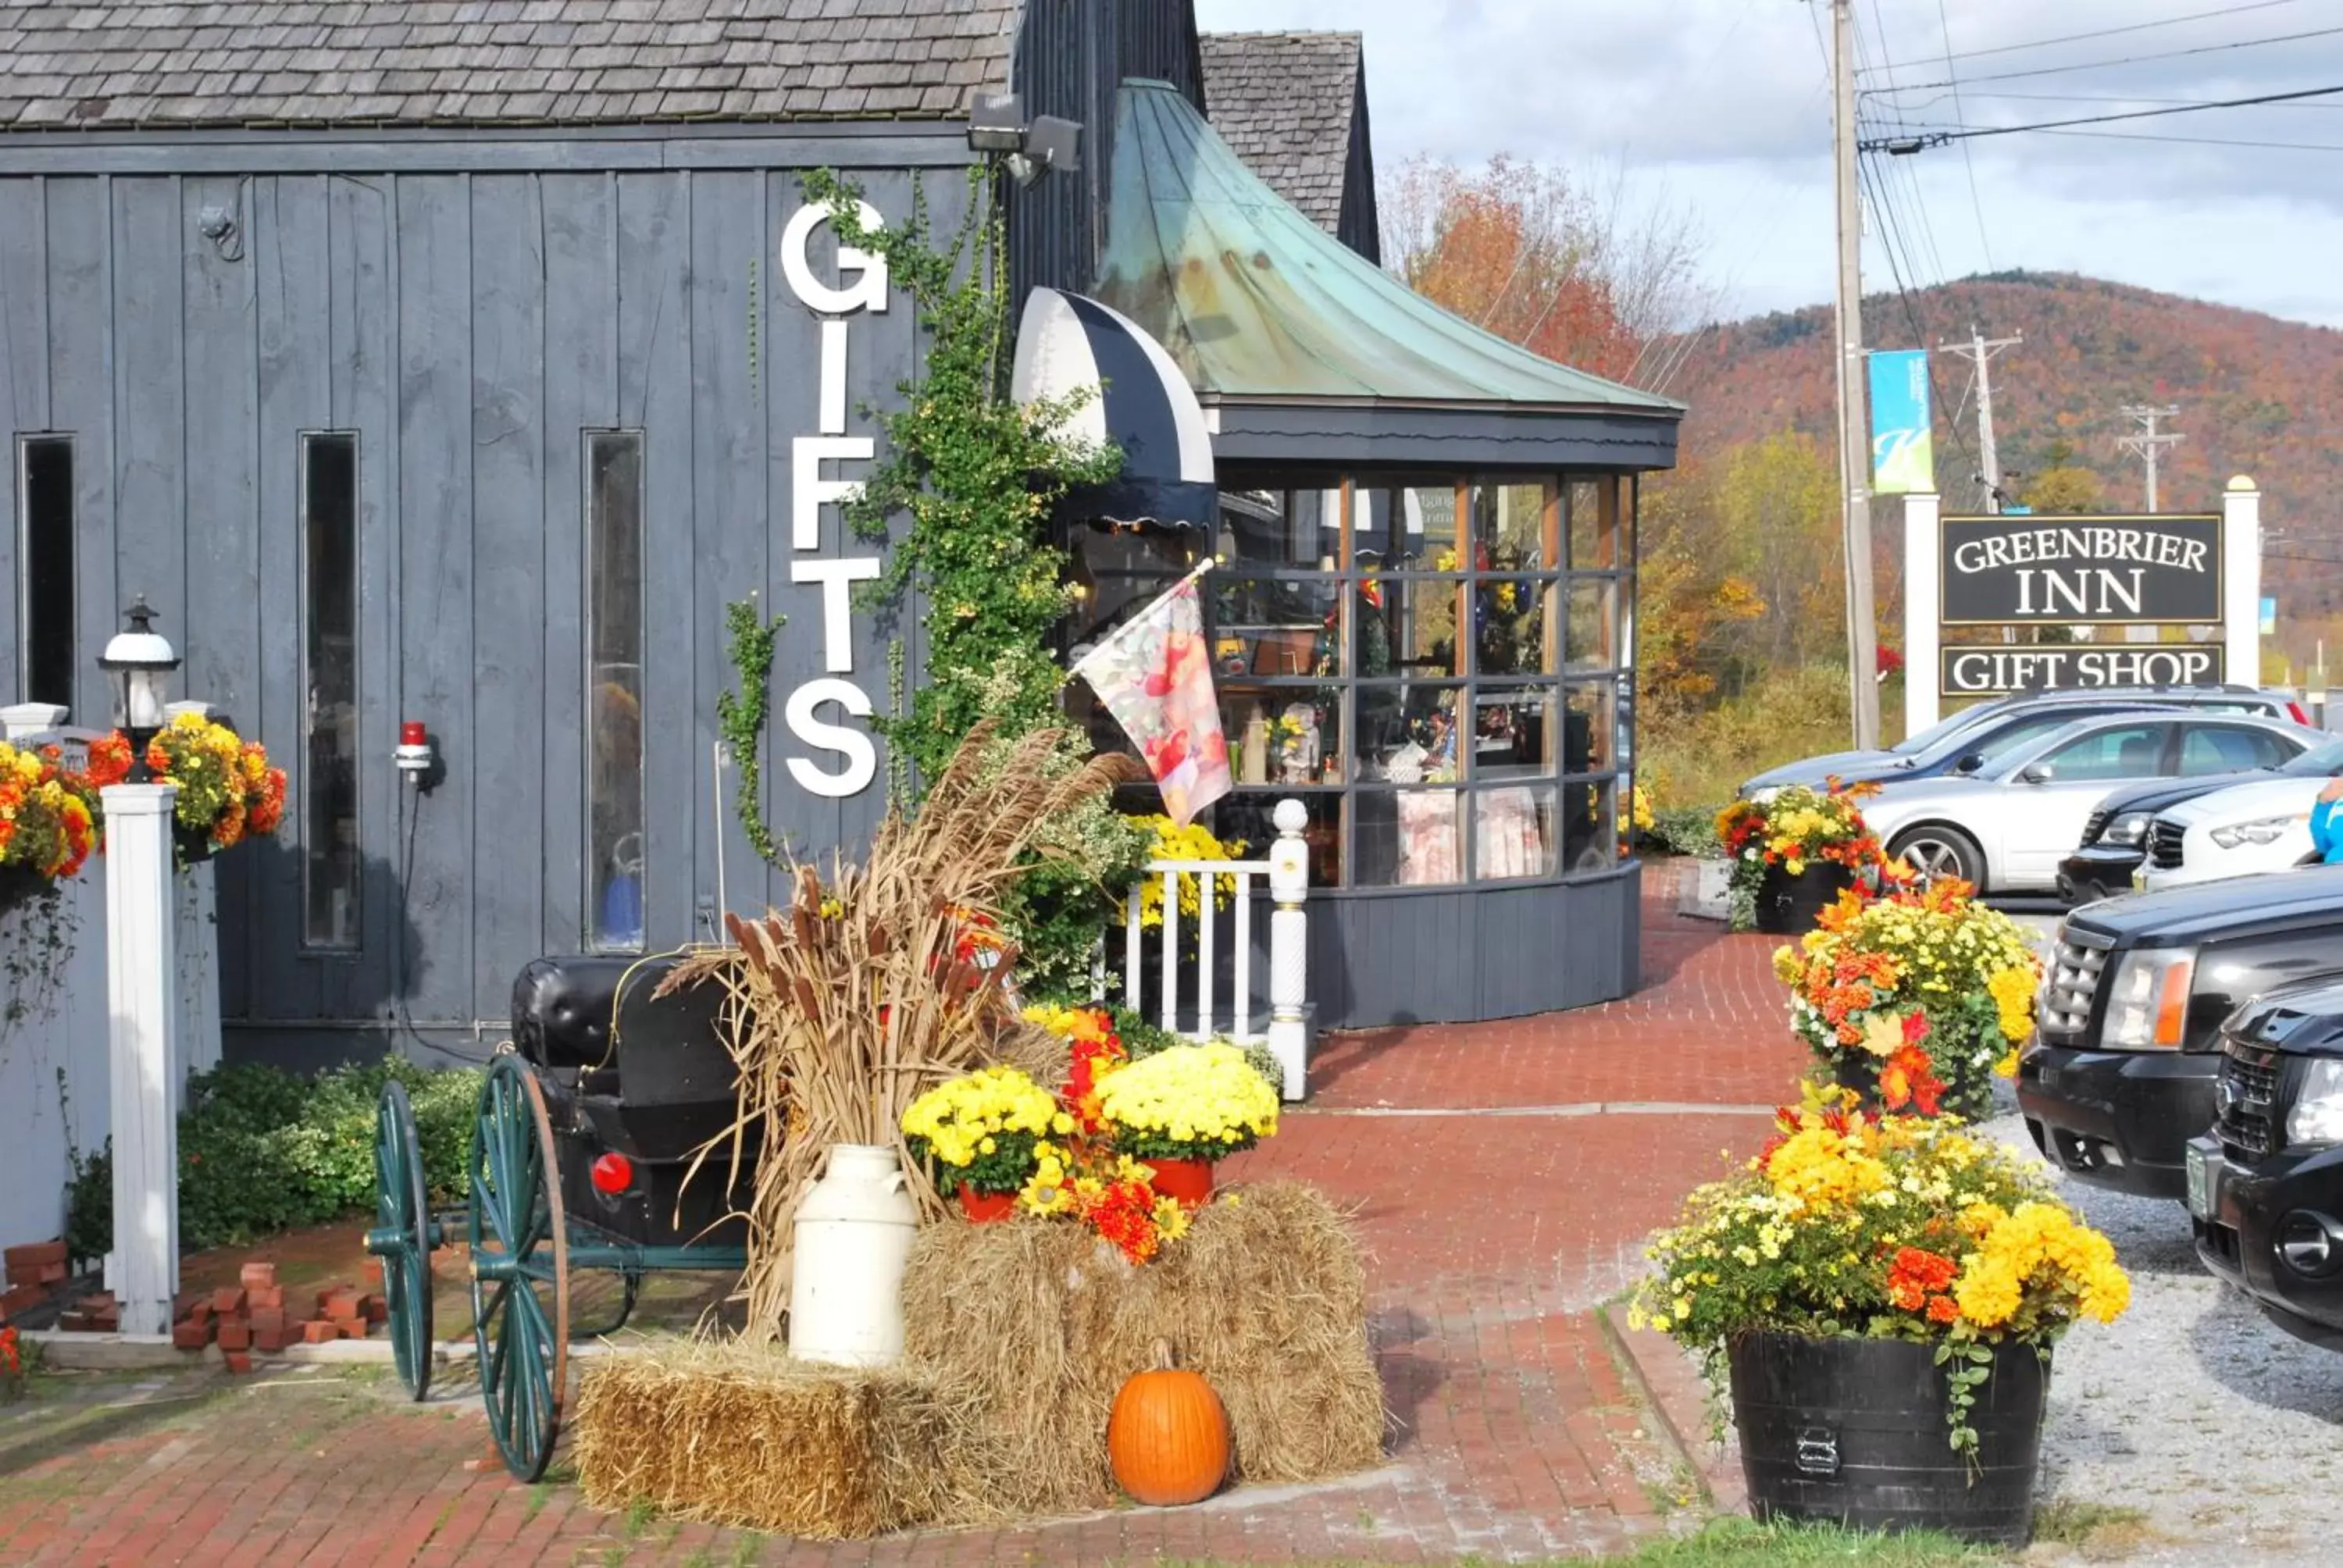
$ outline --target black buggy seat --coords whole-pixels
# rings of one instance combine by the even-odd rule
[[[523,969],[514,984],[512,1025],[515,1048],[524,1059],[549,1073],[573,1074],[585,1115],[608,1145],[645,1161],[678,1161],[733,1121],[735,1069],[717,1026],[726,988],[715,980],[701,981],[663,998],[654,995],[685,955],[640,956],[594,954],[540,957]]]

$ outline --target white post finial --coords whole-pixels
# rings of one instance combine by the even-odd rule
[[[1305,1098],[1310,1027],[1306,1011],[1308,847],[1302,834],[1310,820],[1306,808],[1298,800],[1288,797],[1275,806],[1272,820],[1280,832],[1270,851],[1269,881],[1272,902],[1270,935],[1270,1018],[1267,1046],[1282,1069],[1282,1098],[1291,1102]]]
[[[180,1050],[173,844],[176,785],[120,784],[102,791],[107,839],[106,855],[114,1241],[107,1271],[125,1334],[167,1335],[178,1279],[177,1170],[175,1108]]]

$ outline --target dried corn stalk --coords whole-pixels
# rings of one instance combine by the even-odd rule
[[[1138,772],[1124,756],[1096,756],[1073,773],[1051,777],[1051,757],[1066,735],[1048,729],[1001,743],[990,723],[972,729],[913,818],[891,810],[861,866],[838,857],[827,885],[809,864],[796,866],[792,908],[753,921],[726,917],[738,950],[719,950],[678,969],[668,988],[716,974],[732,990],[727,1040],[739,1073],[736,1123],[701,1152],[700,1162],[755,1148],[757,1160],[745,1279],[748,1337],[779,1338],[788,1304],[793,1212],[834,1143],[892,1145],[903,1155],[923,1211],[940,1213],[942,1201],[910,1160],[899,1129],[902,1111],[927,1088],[990,1060],[1014,1059],[1033,1048],[1029,1031],[1002,994],[1014,949],[989,966],[966,951],[964,938],[1000,918],[998,904],[1041,825]]]

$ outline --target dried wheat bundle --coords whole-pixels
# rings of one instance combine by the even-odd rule
[[[1017,954],[972,951],[970,937],[1000,922],[999,904],[1041,826],[1139,771],[1128,757],[1098,755],[1070,773],[1051,767],[1064,733],[1047,729],[1002,742],[989,723],[971,730],[914,816],[890,810],[862,865],[838,856],[827,885],[809,864],[795,867],[792,908],[750,922],[728,914],[727,926],[738,946],[678,967],[667,988],[717,975],[729,989],[728,1043],[738,1066],[739,1106],[734,1126],[702,1152],[701,1161],[757,1141],[759,1161],[749,1214],[746,1335],[778,1339],[789,1300],[792,1217],[833,1143],[893,1145],[903,1156],[924,1211],[940,1214],[943,1203],[904,1149],[899,1120],[911,1101],[933,1084],[993,1060],[1043,1066],[1056,1047],[1023,1024],[1003,991]]]

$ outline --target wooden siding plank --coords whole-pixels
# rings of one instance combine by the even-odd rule
[[[545,226],[546,297],[542,493],[543,702],[540,720],[543,856],[540,937],[548,951],[573,951],[584,944],[584,652],[579,615],[583,601],[583,428],[618,426],[614,330],[618,314],[616,187],[608,175],[543,175],[538,180]]]
[[[425,819],[414,833],[407,893],[417,945],[407,976],[409,1014],[440,1021],[475,1017],[469,889],[475,877],[479,798],[474,769],[478,736],[474,706],[472,388],[470,203],[467,176],[401,176],[396,191],[397,379],[397,615],[400,717],[424,720],[440,736],[448,763],[446,779],[417,809]],[[504,788],[527,790],[532,783],[512,779]]]
[[[303,802],[307,783],[302,574],[304,562],[299,465],[300,432],[331,426],[331,332],[336,320],[327,189],[323,176],[295,176],[254,182],[250,226],[257,385],[256,598],[260,660],[255,720],[287,776],[287,809],[277,845],[258,853],[246,879],[250,931],[222,933],[222,957],[236,952],[238,990],[232,1004],[227,969],[223,968],[223,1017],[314,1017],[323,1001],[318,964],[348,965],[359,960],[297,958],[303,932]],[[380,942],[383,932],[361,927],[360,940]],[[360,769],[361,801],[372,783]],[[368,457],[361,446],[361,476]]]
[[[719,627],[695,627],[691,549],[695,512],[691,310],[687,290],[696,198],[689,174],[621,174],[617,180],[618,305],[617,424],[644,430],[646,650],[643,707],[645,729],[673,737],[673,742],[649,748],[645,760],[646,817],[645,927],[647,942],[655,949],[689,940],[696,932],[695,844],[711,805],[706,793],[693,795],[699,731],[694,654],[695,637],[717,638]]]
[[[739,776],[729,771],[719,781],[711,751],[716,696],[733,678],[724,656],[724,607],[766,578],[767,493],[763,365],[761,280],[777,268],[765,219],[765,178],[758,173],[705,173],[691,175],[691,429],[692,449],[691,709],[687,715],[662,710],[666,733],[689,750],[691,769],[683,816],[710,828],[693,835],[692,892],[714,897],[719,853],[722,854],[726,896],[735,908],[753,914],[769,900],[764,869],[729,803],[720,819],[715,816],[719,789],[729,795]],[[802,618],[793,604],[789,621],[819,626],[820,612]],[[653,564],[663,555],[660,534],[647,540]]]
[[[105,179],[61,179],[45,181],[45,213],[47,237],[48,368],[52,426],[75,437],[76,625],[82,656],[75,660],[75,719],[98,726],[111,721],[111,699],[96,660],[106,640],[120,624],[115,568],[113,342],[111,200]]]
[[[401,175],[605,171],[645,173],[819,166],[860,170],[963,167],[970,161],[962,122],[922,126],[874,124],[865,130],[840,133],[836,126],[756,126],[730,136],[709,126],[628,127],[607,135],[588,126],[534,136],[502,136],[475,129],[420,130],[374,139],[317,137],[276,130],[176,132],[165,138],[134,131],[116,140],[84,133],[65,138],[15,137],[0,142],[0,176],[271,175],[334,173],[353,169]]]
[[[545,237],[538,180],[532,176],[480,176],[471,179],[472,364],[470,390],[474,528],[471,582],[474,657],[474,858],[471,880],[475,1016],[490,1017],[521,967],[543,951],[541,893],[548,859],[539,799],[543,773],[538,735],[544,706],[546,600],[539,520],[544,499]]]
[[[187,647],[185,378],[181,269],[184,252],[180,179],[140,177],[114,180],[111,221],[113,236],[112,305],[115,318],[116,497],[118,512],[114,544],[119,580],[131,595],[143,595],[158,614],[159,630],[182,650]]]
[[[260,698],[259,542],[257,508],[258,377],[252,221],[245,182],[217,177],[184,181],[178,226],[186,242],[180,278],[187,396],[181,466],[186,499],[186,608],[181,682],[186,695],[224,709],[239,731],[281,754],[294,748],[292,733],[269,729]],[[216,876],[216,952],[223,1010],[232,995],[242,1006],[251,950],[250,927],[263,860],[281,853],[276,842],[259,841],[217,862]],[[196,227],[206,206],[232,213],[236,228],[217,242],[204,237]]]
[[[16,437],[49,428],[45,317],[47,287],[42,182],[35,178],[0,179],[0,401],[6,421],[8,478],[5,492],[10,498],[5,528],[0,534],[0,697],[13,702],[24,697],[19,662],[18,584],[23,580],[19,557],[25,509]]]

